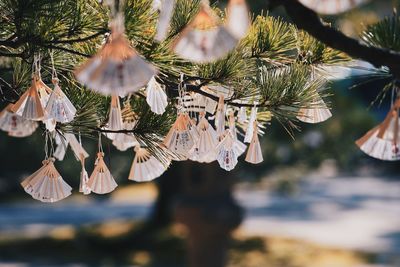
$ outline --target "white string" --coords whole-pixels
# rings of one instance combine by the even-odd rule
[[[57,80],[58,80],[57,76],[57,72],[55,68],[54,59],[54,52],[53,49],[50,53],[51,62],[52,66],[52,80],[56,81]]]
[[[104,153],[102,145],[101,133],[99,131],[99,135],[98,148],[99,152]]]

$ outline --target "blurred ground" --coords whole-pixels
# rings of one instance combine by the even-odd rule
[[[246,218],[240,229],[236,232],[233,247],[231,251],[231,266],[250,267],[280,266],[291,267],[324,267],[367,266],[362,263],[387,264],[370,266],[400,266],[400,182],[382,177],[323,177],[318,172],[301,178],[296,189],[289,195],[282,195],[270,190],[272,178],[263,179],[258,183],[240,184],[236,187],[235,196],[246,211]],[[83,201],[79,195],[66,201],[51,205],[41,204],[29,199],[15,203],[0,205],[0,260],[7,258],[4,253],[11,254],[9,246],[16,248],[20,246],[32,249],[28,244],[36,241],[46,247],[45,239],[53,246],[58,247],[48,240],[81,240],[82,231],[88,231],[105,239],[99,243],[116,242],[112,237],[125,236],[129,239],[131,230],[135,229],[132,219],[139,221],[147,217],[156,194],[155,187],[151,184],[121,188],[108,199],[101,201]],[[177,240],[181,247],[182,231],[178,231]],[[148,265],[138,263],[138,266],[150,266],[165,267],[162,265]],[[144,249],[139,246],[132,251]],[[140,253],[138,257],[147,257]],[[169,267],[182,265],[164,265]]]

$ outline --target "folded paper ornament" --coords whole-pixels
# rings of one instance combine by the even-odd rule
[[[298,119],[303,122],[308,123],[314,124],[323,122],[327,120],[332,117],[332,114],[330,110],[326,105],[322,98],[318,95],[318,96],[313,104],[316,107],[310,108],[301,108],[298,113],[297,118]]]
[[[263,160],[262,152],[261,147],[258,136],[258,129],[257,122],[258,121],[254,122],[254,127],[253,136],[250,144],[248,150],[245,160],[247,162],[254,164],[258,164],[262,162]]]
[[[235,140],[230,131],[231,130],[226,130],[224,135],[222,139],[216,148],[217,154],[217,160],[221,168],[227,171],[230,171],[234,169],[238,162],[238,158],[239,156],[235,147]]]
[[[97,155],[97,158],[95,163],[95,167],[87,183],[87,187],[93,192],[97,194],[106,194],[111,192],[118,186],[109,170],[104,161],[104,153],[100,151]]]
[[[81,143],[76,137],[74,134],[68,133],[64,133],[64,136],[66,141],[69,145],[75,156],[76,160],[81,161],[82,156],[85,159],[89,157],[89,155],[85,149],[83,147]]]
[[[257,108],[255,107],[254,106],[251,110],[251,112],[247,126],[247,127],[244,140],[245,143],[250,143],[253,137],[254,127],[254,122],[256,121],[257,117]]]
[[[228,4],[227,11],[227,21],[226,26],[230,33],[238,39],[245,37],[247,33],[251,23],[248,8],[245,0],[230,0]]]
[[[194,145],[195,141],[193,126],[190,118],[187,113],[180,113],[172,126],[170,130],[164,139],[163,143],[170,151],[179,155],[183,158],[187,158],[189,156],[189,152]]]
[[[396,104],[389,113],[384,121],[379,125],[371,130],[365,135],[363,137],[356,141],[357,146],[365,153],[370,156],[382,160],[391,161],[395,161],[400,160],[400,120],[399,116],[400,102],[400,98]]]
[[[56,202],[65,198],[71,195],[72,188],[63,180],[61,176],[56,169],[54,165],[54,161],[53,157],[43,161],[43,165],[40,169],[30,176],[24,180],[21,184],[25,191],[33,197],[33,198],[43,202]]]
[[[57,160],[62,161],[63,161],[64,158],[68,147],[68,141],[64,138],[66,137],[59,135],[61,134],[56,133],[54,138],[57,146],[54,152],[54,155],[53,155]]]
[[[167,37],[167,35],[169,28],[172,16],[173,16],[175,4],[176,0],[163,0],[161,4],[159,16],[155,38],[156,41],[161,42]]]
[[[48,117],[52,118],[56,121],[62,123],[67,123],[73,120],[76,113],[76,109],[68,98],[61,89],[59,85],[58,79],[53,79],[54,88],[51,94],[47,103],[46,110]]]
[[[45,119],[45,112],[44,108],[47,100],[47,94],[46,90],[39,81],[39,78],[36,76],[32,78],[32,82],[31,86],[20,98],[11,108],[11,111],[22,117],[26,119],[31,120],[39,121]],[[43,100],[39,95],[39,89],[42,93]]]
[[[226,110],[224,101],[224,97],[221,95],[219,98],[217,109],[216,113],[215,120],[216,131],[219,137],[225,133],[225,116]]]
[[[38,127],[38,122],[28,120],[12,112],[11,109],[13,104],[10,104],[0,112],[0,129],[6,132],[13,137],[26,137],[32,135]]]
[[[168,104],[168,99],[164,89],[162,87],[156,80],[155,77],[152,77],[147,86],[146,96],[146,100],[152,111],[153,112],[160,115],[164,113],[166,108]]]
[[[81,164],[81,168],[80,179],[79,192],[85,194],[83,195],[87,195],[91,193],[91,190],[89,186],[88,187],[89,178],[88,174],[85,168],[85,159],[84,155],[81,155],[80,160]]]
[[[230,112],[229,117],[229,130],[234,140],[234,147],[235,151],[239,158],[246,150],[247,146],[239,140],[238,141],[237,134],[238,136],[237,131],[235,117],[233,112]]]
[[[175,42],[173,46],[174,52],[181,57],[194,62],[200,63],[211,62],[221,58],[235,48],[239,40],[233,36],[221,23],[218,17],[206,2],[207,1],[202,1],[199,12],[191,22],[185,28]]]
[[[240,109],[239,109],[237,117],[238,117],[238,122],[240,123],[244,123],[247,119],[247,112],[245,107],[240,107]]]
[[[189,159],[193,161],[204,163],[208,163],[212,162],[216,160],[216,155],[215,148],[218,143],[218,137],[216,132],[212,126],[208,121],[205,116],[204,111],[200,115],[200,119],[197,128],[199,133],[199,137],[195,143],[189,154],[190,154]]]
[[[349,10],[361,4],[368,2],[370,0],[299,0],[302,4],[315,11],[318,13],[322,14],[331,15],[341,13]]]
[[[139,55],[131,46],[124,34],[124,23],[122,15],[120,13],[112,22],[110,26],[111,30],[111,34],[99,52],[76,70],[75,74],[78,80],[89,88],[105,95],[127,95],[128,93],[135,92],[146,85],[151,78],[156,74],[156,69]]]
[[[112,143],[117,149],[121,151],[125,151],[131,147],[135,147],[138,143],[133,133],[116,133],[114,139]],[[123,121],[123,129],[125,130],[132,131],[134,128],[137,122],[137,116],[133,111],[129,100],[124,102],[124,107],[121,112]]]
[[[130,171],[128,179],[133,181],[140,182],[147,182],[159,177],[165,172],[169,164],[166,166],[156,158],[150,154],[148,150],[137,145],[134,150],[135,150],[135,155]]]
[[[108,118],[108,122],[105,128],[107,130],[114,131],[118,131],[123,130],[123,124],[122,113],[119,98],[117,95],[112,95],[111,98],[111,103]],[[114,140],[117,134],[118,133],[105,133],[105,134],[109,139]]]

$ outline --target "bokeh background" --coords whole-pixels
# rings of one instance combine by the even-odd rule
[[[215,164],[177,163],[155,182],[143,184],[128,182],[127,177],[133,157],[133,151],[121,153],[109,144],[105,144],[106,162],[120,186],[112,194],[105,196],[83,196],[78,193],[59,203],[53,204],[38,203],[25,194],[19,184],[23,178],[38,169],[44,156],[44,139],[39,130],[30,138],[14,139],[0,132],[0,266],[129,266],[174,267],[187,266],[187,244],[188,231],[177,219],[176,207],[193,195],[212,206],[226,195],[231,195],[240,208],[243,219],[234,232],[229,243],[228,265],[236,267],[323,267],[400,266],[400,167],[398,163],[381,162],[365,156],[353,142],[384,118],[389,106],[389,98],[379,106],[369,106],[383,86],[379,81],[364,83],[368,79],[357,70],[344,68],[339,70],[332,83],[330,99],[334,117],[319,125],[303,125],[293,140],[277,122],[269,125],[262,141],[265,162],[255,167],[242,161],[233,172],[221,172]],[[324,18],[347,34],[356,38],[365,26],[391,14],[396,3],[392,1],[375,1],[342,15]],[[56,163],[56,167],[70,185],[78,189],[80,165],[69,150],[64,161]],[[84,139],[84,145],[92,157],[87,162],[87,170],[91,171],[97,147],[94,140]],[[254,14],[265,13],[266,1],[248,1]],[[214,218],[222,211],[205,208],[205,217]],[[270,15],[286,17],[283,11],[276,9]],[[221,0],[218,5],[225,6]]]

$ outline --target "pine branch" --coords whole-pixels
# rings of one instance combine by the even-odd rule
[[[298,27],[306,31],[320,41],[333,48],[344,52],[354,58],[362,59],[369,62],[378,68],[384,66],[389,67],[394,75],[400,79],[400,65],[397,63],[400,62],[400,53],[387,49],[376,47],[367,46],[354,39],[346,36],[342,33],[331,27],[323,23],[318,15],[312,10],[306,7],[296,0],[271,0],[276,5],[280,5],[284,6],[288,14],[296,25]]]

